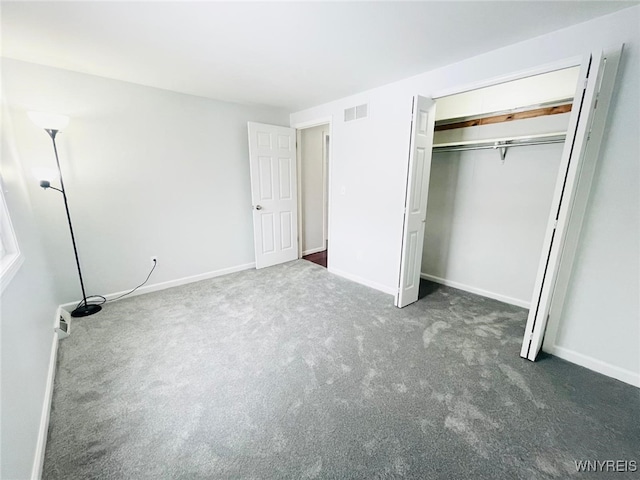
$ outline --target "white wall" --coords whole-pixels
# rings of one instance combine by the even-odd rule
[[[426,278],[527,308],[530,304],[563,148],[562,144],[545,145],[508,148],[503,163],[497,150],[483,150],[456,152],[434,152],[432,163],[421,274]],[[473,142],[481,140],[566,132],[570,114],[565,113],[508,122],[439,131],[434,134],[434,145],[451,142]],[[503,108],[515,108],[529,105],[536,92],[547,88],[545,83],[536,85],[526,79],[512,83],[522,84],[521,100],[517,100],[517,89],[508,84],[500,85],[509,89],[510,103],[503,103]],[[470,106],[487,104],[486,89],[482,89],[475,95],[471,92],[462,94]],[[454,101],[457,111],[467,110],[467,102]],[[453,96],[437,101],[437,112],[443,102],[448,106]],[[574,77],[572,90],[575,91],[576,81]],[[573,95],[564,93],[563,98]]]
[[[15,140],[25,171],[34,166],[56,166],[48,134],[32,125],[26,114],[28,110],[50,111],[70,115],[70,125],[56,137],[88,294],[105,294],[131,289],[144,280],[149,270],[151,256],[158,256],[158,266],[149,283],[154,284],[254,263],[247,135],[247,120],[284,125],[288,119],[284,111],[231,104],[12,60],[4,60],[2,72],[6,99],[14,125]],[[62,201],[57,192],[40,190],[35,180],[29,184],[35,218],[46,232],[45,247],[52,261],[57,283],[62,285],[61,303],[79,300],[80,292]]]
[[[291,118],[291,125],[332,117],[332,133],[329,166],[329,248],[331,255],[329,270],[388,293],[394,293],[397,288],[402,222],[408,153],[407,141],[410,131],[411,98],[406,96],[395,84],[384,89],[380,89],[293,114]],[[344,123],[343,109],[370,102],[369,116],[365,119]],[[398,148],[403,148],[404,154],[398,154]]]
[[[324,143],[325,135],[329,133],[329,125],[322,125],[315,127],[300,130],[301,141],[299,145],[301,161],[300,176],[301,188],[300,192],[302,213],[302,251],[304,255],[324,250],[324,224],[325,208],[324,185],[324,163],[325,147]]]
[[[562,144],[509,148],[503,165],[496,150],[433,153],[422,268],[422,273],[437,281],[527,308],[530,302],[539,262],[562,151]]]
[[[290,115],[292,124],[333,116],[332,133],[330,223],[331,270],[390,293],[395,291],[398,279],[403,206],[406,178],[411,97],[417,93],[426,96],[441,95],[447,90],[465,87],[533,69],[615,44],[625,43],[617,90],[611,105],[609,131],[604,140],[571,287],[556,344],[565,350],[595,359],[606,368],[618,368],[640,378],[639,263],[640,232],[638,108],[640,43],[640,7],[636,6],[607,16],[504,48],[373,90]],[[345,123],[341,120],[343,109],[369,101],[372,114],[366,121]]]
[[[56,167],[49,136],[30,122],[26,113],[30,109],[71,115],[70,126],[58,135],[58,146],[88,294],[104,294],[131,289],[147,277],[151,255],[159,256],[159,265],[149,282],[154,284],[250,264],[254,259],[247,138],[247,120],[286,125],[287,115],[283,111],[236,105],[10,60],[2,59],[3,100],[8,104],[2,115],[2,176],[9,208],[25,258],[25,263],[2,295],[2,376],[1,380],[2,420],[0,478],[29,478],[34,461],[51,353],[56,306],[79,299],[80,291],[63,204],[59,192],[41,190],[29,170],[34,166]]]
[[[2,186],[21,251],[25,259],[23,264],[0,298],[0,360],[1,370],[0,385],[1,423],[0,444],[0,478],[13,479],[30,478],[36,450],[41,415],[46,398],[45,391],[54,338],[54,325],[56,308],[59,303],[60,289],[54,278],[53,271],[42,247],[40,225],[32,213],[34,206],[30,200],[20,164],[22,159],[12,140],[11,121],[3,107],[2,117],[1,154]]]

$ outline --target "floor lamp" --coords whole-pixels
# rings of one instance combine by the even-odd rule
[[[81,270],[75,238],[68,203],[58,156],[58,153],[55,139],[58,132],[62,129],[66,127],[69,121],[68,117],[60,115],[47,114],[39,112],[29,112],[28,114],[31,120],[38,126],[44,129],[50,135],[52,142],[59,176],[60,188],[52,187],[49,180],[40,180],[40,186],[45,189],[50,188],[62,193],[70,232],[83,298],[81,302],[71,313],[71,317],[82,317],[94,314],[101,310],[101,306],[88,303]]]

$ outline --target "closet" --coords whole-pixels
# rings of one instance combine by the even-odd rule
[[[433,281],[527,308],[530,304],[556,184],[579,71],[578,66],[437,99],[435,124],[421,269],[421,277]]]
[[[421,277],[529,308],[520,356],[534,361],[544,341],[552,342],[560,320],[595,172],[622,49],[621,45],[563,61],[554,68],[539,67],[540,75],[513,75],[514,82],[495,81],[475,90],[469,88],[435,96],[437,100],[419,95],[413,97],[397,293],[393,304],[402,308],[418,300]]]

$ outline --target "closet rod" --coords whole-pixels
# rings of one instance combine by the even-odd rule
[[[521,146],[526,146],[550,144],[564,143],[565,139],[564,137],[561,138],[534,140],[516,142],[510,141],[503,141],[491,143],[479,143],[455,146],[440,146],[434,145],[433,147],[434,151],[441,152],[467,151],[470,150],[493,149]]]

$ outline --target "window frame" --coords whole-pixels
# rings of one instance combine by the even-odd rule
[[[24,255],[21,253],[10,216],[3,190],[0,188],[0,223],[0,292],[2,294],[24,262]]]

